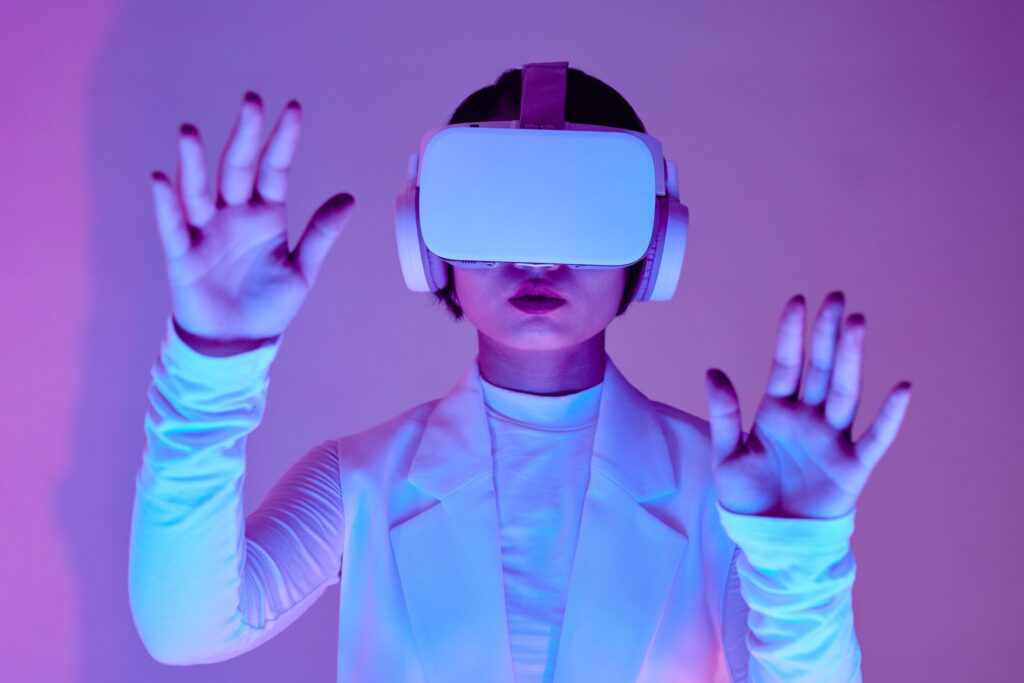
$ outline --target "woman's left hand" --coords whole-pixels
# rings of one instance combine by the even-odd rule
[[[871,427],[856,443],[851,440],[852,424],[860,395],[865,322],[863,314],[850,315],[840,336],[844,297],[838,290],[826,297],[813,331],[810,362],[802,395],[798,398],[803,371],[806,306],[802,294],[791,298],[784,307],[768,388],[744,443],[738,397],[732,383],[720,369],[709,369],[706,375],[715,480],[720,504],[728,510],[741,514],[823,519],[840,517],[852,510],[870,474],[896,436],[907,409],[911,393],[910,382],[900,382],[890,392]]]

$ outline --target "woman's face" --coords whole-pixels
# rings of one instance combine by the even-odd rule
[[[563,265],[552,268],[500,263],[492,268],[468,268],[453,266],[455,294],[465,315],[479,332],[505,346],[522,350],[553,350],[574,346],[603,331],[614,318],[624,292],[627,268],[601,269],[576,269]],[[554,308],[537,312],[522,310],[515,303],[528,309],[533,299],[517,300],[517,296],[524,289],[557,296],[565,302]]]

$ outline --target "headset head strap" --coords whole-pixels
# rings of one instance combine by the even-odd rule
[[[565,116],[566,85],[568,62],[529,63],[522,67],[522,82],[520,128],[564,129]]]

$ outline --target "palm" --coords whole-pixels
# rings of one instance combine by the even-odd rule
[[[736,513],[813,518],[835,518],[852,510],[872,470],[895,437],[909,401],[910,383],[900,383],[890,394],[874,424],[859,442],[851,441],[851,426],[859,398],[864,332],[863,316],[852,315],[840,339],[839,330],[843,304],[842,293],[834,292],[826,301],[816,323],[810,364],[802,395],[798,399],[803,365],[804,304],[802,297],[793,297],[784,310],[769,385],[746,439],[742,438],[738,399],[729,379],[719,370],[708,371],[708,397],[713,448],[715,455],[714,476],[721,505]]]
[[[308,293],[310,283],[289,254],[284,204],[277,202],[226,207],[219,210],[189,250],[176,259],[168,259],[168,271],[172,286],[174,310],[180,322],[212,318],[241,337],[258,338],[272,336],[289,325]],[[202,312],[190,310],[195,302],[202,302]]]

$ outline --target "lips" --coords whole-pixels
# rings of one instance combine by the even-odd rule
[[[539,299],[546,299],[564,301],[564,298],[560,296],[558,292],[548,286],[532,283],[524,283],[509,300],[522,298]]]
[[[513,298],[509,300],[510,305],[525,313],[532,314],[538,314],[547,313],[559,308],[566,304],[565,300],[545,297],[535,297],[528,296]]]
[[[509,300],[510,304],[524,313],[539,314],[550,312],[564,305],[566,301],[553,289],[545,285],[534,283],[524,283]]]

